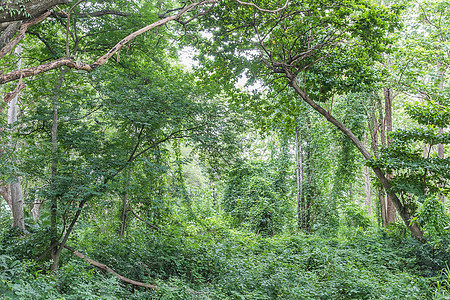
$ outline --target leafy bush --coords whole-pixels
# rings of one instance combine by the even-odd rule
[[[115,277],[100,272],[67,252],[58,274],[47,274],[45,265],[39,265],[31,260],[18,259],[4,251],[0,255],[0,290],[6,299],[238,299],[429,299],[445,299],[449,297],[447,263],[450,259],[450,239],[441,239],[439,243],[422,244],[401,234],[397,231],[382,235],[360,229],[352,234],[340,235],[340,238],[324,238],[317,235],[275,235],[270,237],[234,229],[227,229],[221,218],[210,218],[197,223],[191,221],[169,224],[165,229],[168,234],[138,226],[124,239],[120,239],[100,227],[84,226],[79,228],[69,243],[91,258],[107,265],[123,276],[139,281],[154,284],[160,288],[156,291],[126,285]],[[9,249],[13,249],[14,243],[20,244],[20,240],[10,241]]]
[[[235,226],[247,225],[254,232],[269,236],[280,233],[286,222],[285,215],[281,213],[285,207],[289,205],[287,199],[281,195],[277,194],[275,187],[276,181],[271,178],[268,171],[262,165],[242,163],[235,165],[230,172],[228,181],[223,200],[224,209],[230,216]]]
[[[449,233],[450,217],[446,210],[444,205],[435,195],[430,197],[426,198],[424,202],[420,205],[415,216],[411,222],[417,222],[423,230],[436,238]]]

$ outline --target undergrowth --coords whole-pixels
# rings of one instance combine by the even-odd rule
[[[316,235],[284,235],[265,237],[253,233],[234,230],[213,221],[207,226],[168,227],[168,234],[144,229],[136,229],[121,240],[113,233],[89,226],[80,227],[68,244],[90,257],[109,266],[122,275],[132,279],[157,285],[159,289],[154,291],[125,284],[112,275],[103,273],[88,263],[73,256],[68,251],[64,253],[60,270],[55,274],[48,274],[48,261],[34,261],[36,253],[30,250],[31,244],[24,240],[33,240],[33,235],[39,236],[38,231],[26,238],[14,236],[6,230],[2,232],[2,239],[8,238],[8,243],[2,243],[0,250],[0,295],[5,299],[450,299],[448,262],[450,257],[450,239],[443,239],[437,244],[426,243],[422,244],[394,230],[389,233],[373,231],[352,230],[342,231],[338,237],[326,238]]]

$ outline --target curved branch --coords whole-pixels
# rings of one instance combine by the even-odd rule
[[[50,12],[46,12],[40,16],[39,17],[32,20],[23,24],[20,28],[18,33],[16,37],[3,47],[0,51],[0,59],[2,58],[8,53],[25,37],[25,33],[28,28],[33,25],[35,25],[39,23],[45,19],[50,15]]]
[[[162,19],[163,18],[165,18],[168,14],[172,12],[179,11],[185,8],[187,4],[184,0],[183,3],[182,1],[183,5],[183,6],[178,8],[172,9],[166,11],[162,14],[159,14],[158,17]]]
[[[202,12],[201,12],[194,16],[189,19],[190,20],[184,21],[178,21],[180,24],[185,25],[186,25],[195,19],[196,19],[209,13],[216,4],[217,3],[213,3],[209,8]]]
[[[11,92],[6,94],[4,98],[4,102],[7,103],[8,103],[17,96],[22,89],[26,87],[26,84],[22,83],[22,80],[20,79],[18,84],[16,88]],[[1,113],[1,109],[0,111]]]
[[[4,74],[0,75],[0,84],[2,84],[19,79],[21,76],[25,78],[46,72],[50,70],[64,66],[79,70],[91,71],[106,63],[112,56],[118,52],[129,42],[138,36],[150,30],[161,26],[171,21],[177,21],[188,12],[199,6],[218,3],[221,0],[203,0],[205,1],[195,2],[190,4],[183,8],[175,15],[166,17],[140,29],[132,33],[123,39],[118,43],[104,55],[99,58],[93,63],[89,64],[81,62],[77,62],[72,58],[61,58],[43,65],[17,70]],[[289,0],[287,0],[284,6],[276,10],[268,10],[260,8],[254,4],[240,1],[241,0],[235,0],[240,4],[254,6],[260,11],[272,13],[278,12],[286,8],[289,3]]]
[[[360,140],[355,136],[353,132],[337,120],[319,105],[312,100],[300,87],[297,83],[297,80],[290,74],[286,74],[290,84],[303,100],[335,126],[350,139],[366,160],[370,160],[372,157]],[[372,165],[372,169],[384,188],[391,198],[394,205],[405,224],[410,230],[414,237],[422,241],[423,239],[423,234],[417,224],[411,222],[412,217],[409,212],[407,207],[403,204],[397,196],[392,190],[390,181],[386,177],[383,171],[378,167]]]
[[[91,69],[89,65],[84,64],[75,62],[73,58],[62,58],[57,60],[49,62],[45,64],[37,66],[14,71],[0,75],[0,84],[2,84],[19,79],[21,76],[25,78],[46,72],[50,70],[58,68],[64,66],[77,69],[81,69],[90,71]]]
[[[7,45],[14,36],[19,29],[22,24],[22,21],[15,21],[8,23],[3,23],[7,26],[4,27],[3,31],[0,36],[0,49],[1,49]],[[3,29],[0,29],[1,32],[2,30]]]

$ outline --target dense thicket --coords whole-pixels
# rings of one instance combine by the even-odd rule
[[[0,223],[0,294],[7,299],[448,299],[450,295],[448,250],[450,243],[448,129],[450,122],[448,85],[450,4],[442,0],[391,3],[354,0],[330,1],[218,1],[188,2],[130,1],[39,1],[0,2],[0,91],[4,100],[0,106]]]

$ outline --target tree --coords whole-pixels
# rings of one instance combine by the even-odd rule
[[[378,58],[372,53],[378,53],[387,41],[384,34],[386,30],[393,30],[398,17],[396,8],[387,9],[380,6],[370,5],[362,1],[337,3],[333,2],[316,4],[307,2],[300,5],[287,2],[283,7],[272,10],[260,8],[267,3],[252,4],[240,2],[228,4],[225,10],[221,9],[223,4],[216,1],[203,1],[189,4],[178,10],[176,14],[165,17],[131,34],[95,62],[89,65],[79,63],[67,56],[50,62],[44,65],[8,72],[0,76],[0,84],[42,73],[61,66],[90,71],[105,63],[112,55],[118,53],[126,43],[143,33],[171,21],[177,21],[185,25],[194,19],[183,21],[179,18],[193,11],[194,18],[207,14],[216,17],[203,24],[223,37],[231,37],[227,34],[235,28],[246,34],[231,38],[233,42],[221,45],[226,52],[232,49],[241,49],[247,52],[247,57],[237,57],[241,61],[255,58],[255,49],[261,54],[261,60],[268,68],[263,69],[255,64],[249,65],[249,69],[259,75],[267,74],[270,81],[275,78],[269,74],[277,74],[286,80],[301,98],[349,137],[366,159],[370,159],[370,155],[355,135],[317,103],[333,93],[333,88],[341,87],[354,88],[360,80],[367,82],[371,80],[365,69],[357,64],[363,60],[368,61]],[[331,83],[322,81],[325,77],[317,77],[309,88],[311,92],[305,92],[300,81],[305,70],[315,70],[317,75],[326,73],[317,71],[320,66],[328,66],[325,70],[339,80]],[[420,230],[414,224],[409,226],[411,215],[394,194],[391,196],[399,214],[415,236],[421,238]],[[385,188],[389,190],[390,184],[381,170],[373,169]],[[242,70],[244,65],[235,64],[238,68],[233,67],[220,74],[221,76]],[[209,5],[206,10],[198,13],[194,11],[198,6]],[[237,17],[230,17],[229,12],[239,10]],[[257,41],[253,46],[251,42],[256,33]],[[339,67],[340,74],[333,66],[335,61],[340,61],[334,66]],[[356,70],[360,76],[348,76]],[[343,64],[343,59],[337,57],[351,58]],[[242,44],[243,38],[248,39]],[[239,45],[245,45],[244,49]],[[218,77],[213,74],[212,78]]]
[[[8,179],[9,183],[7,187],[2,189],[4,190],[3,197],[10,206],[13,218],[13,226],[23,231],[26,231],[25,227],[24,212],[24,202],[23,191],[20,177],[17,171],[17,164],[15,152],[17,151],[20,146],[11,134],[9,138],[8,148],[1,150],[9,151],[11,159],[10,161],[11,167],[14,171],[10,174]],[[8,126],[7,130],[12,133],[17,130],[18,106],[19,99],[17,94],[14,96],[9,103],[8,114]],[[18,63],[18,68],[21,69],[22,51],[20,44],[16,49],[15,53],[19,56]]]
[[[64,66],[79,70],[92,71],[105,63],[115,54],[120,55],[120,50],[132,40],[148,31],[159,27],[172,21],[177,21],[185,25],[205,13],[203,12],[196,14],[195,11],[199,6],[208,5],[212,6],[219,0],[206,0],[201,2],[194,2],[181,8],[171,10],[161,15],[161,19],[152,23],[133,32],[124,38],[113,47],[105,54],[97,59],[94,63],[89,64],[82,62],[77,62],[70,54],[68,50],[68,42],[66,46],[65,57],[54,60],[44,64],[13,71],[0,75],[0,84],[4,84],[22,78],[26,78],[50,71]],[[24,33],[28,27],[50,16],[48,11],[39,17],[24,24],[19,31],[21,34],[4,46],[0,51],[0,59],[14,47],[18,42],[24,38]],[[194,16],[184,21],[180,18],[189,13],[194,11]],[[69,12],[81,2],[82,1],[78,1],[70,8]],[[63,16],[70,19],[70,14],[63,14]],[[96,13],[85,13],[85,17]],[[111,13],[111,11],[104,13],[98,15],[105,15]],[[53,3],[48,9],[56,5],[58,3]],[[175,14],[166,16],[172,12],[176,12]],[[69,31],[67,31],[66,36],[69,37]],[[27,15],[27,12],[22,13]]]
[[[282,80],[294,90],[301,99],[322,115],[349,138],[366,160],[370,160],[372,156],[353,132],[336,119],[317,103],[330,98],[333,93],[341,94],[345,91],[358,91],[361,87],[361,83],[370,84],[377,80],[366,65],[378,59],[377,55],[389,41],[386,37],[386,32],[394,30],[398,21],[398,8],[394,7],[389,8],[356,1],[319,3],[313,2],[291,3],[286,9],[275,14],[262,14],[258,9],[244,8],[237,5],[231,6],[226,9],[215,8],[213,12],[214,18],[209,18],[205,24],[215,36],[212,50],[216,55],[212,63],[220,70],[208,75],[215,79],[224,74],[239,74],[247,67],[253,75],[270,83],[275,80]],[[405,224],[418,239],[422,239],[422,234],[417,224],[411,224],[411,213],[393,192],[389,192],[395,206]],[[373,170],[386,190],[390,191],[391,184],[381,169],[374,166]],[[231,11],[230,7],[240,12]],[[227,69],[220,67],[227,64]],[[230,67],[228,61],[233,61]]]
[[[157,153],[164,151],[167,144],[176,139],[190,139],[192,143],[199,143],[209,138],[209,143],[214,143],[218,140],[209,135],[216,127],[215,122],[223,117],[214,104],[205,104],[217,93],[194,83],[194,76],[171,64],[177,57],[174,49],[170,48],[169,39],[161,37],[155,39],[141,36],[127,50],[129,55],[118,60],[119,64],[110,66],[87,75],[71,71],[66,67],[59,68],[58,72],[48,72],[45,77],[29,82],[26,97],[27,110],[22,119],[24,126],[18,136],[26,142],[21,157],[21,165],[23,173],[36,184],[37,196],[51,202],[49,209],[45,213],[50,213],[50,244],[53,261],[52,270],[56,270],[61,253],[85,206],[90,205],[117,189],[114,182],[124,170],[138,170],[146,167],[147,179],[151,180],[151,169],[155,164]],[[98,17],[86,18],[83,11],[87,7],[72,7],[70,39],[65,35],[67,28],[58,24],[59,16],[55,16],[54,26],[36,26],[29,30],[30,36],[42,47],[29,47],[28,51],[29,63],[33,59],[44,60],[57,57],[58,53],[67,53],[84,58],[95,56],[100,50],[92,46],[104,42],[106,47],[110,47],[109,41],[114,40],[119,33],[113,27],[120,27],[130,22],[115,17],[107,23],[100,17],[109,18],[110,14],[102,14]],[[136,22],[152,20],[158,17],[154,11]],[[122,2],[108,3],[104,5],[117,5]]]

